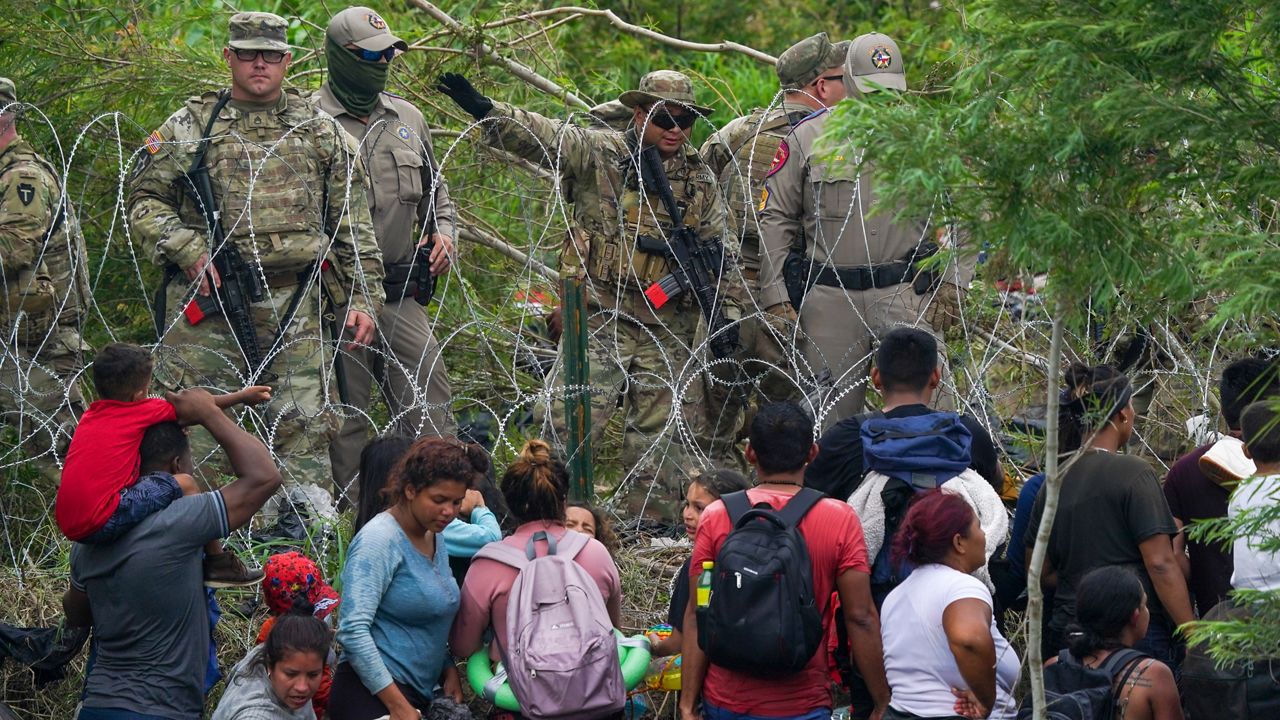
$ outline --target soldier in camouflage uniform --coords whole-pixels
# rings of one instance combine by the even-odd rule
[[[686,458],[671,415],[673,408],[688,420],[697,420],[686,406],[697,395],[688,391],[699,382],[697,368],[690,358],[701,313],[689,293],[655,311],[642,291],[670,271],[665,257],[639,249],[639,237],[666,239],[672,223],[656,192],[644,190],[637,175],[641,147],[656,146],[677,202],[684,206],[684,220],[705,241],[725,237],[725,209],[713,175],[688,143],[688,130],[697,116],[710,111],[695,104],[691,80],[674,71],[655,71],[642,78],[640,89],[622,94],[618,100],[632,111],[632,124],[624,133],[582,127],[488,100],[459,75],[443,75],[439,88],[477,119],[483,119],[490,144],[560,172],[562,193],[573,198],[573,216],[560,262],[560,273],[587,277],[592,440],[596,443],[622,397],[625,415],[622,466],[631,474],[622,491],[630,514],[672,521],[682,493]],[[550,411],[558,434],[564,438],[563,400],[557,399]],[[720,277],[730,277],[737,247],[725,247],[726,260]],[[728,305],[725,312],[731,321],[739,317]]]
[[[223,54],[233,76],[230,90],[193,97],[150,136],[131,177],[128,210],[132,230],[155,262],[184,272],[191,284],[168,283],[155,378],[165,388],[201,387],[228,390],[259,382],[273,386],[273,399],[254,423],[273,449],[287,479],[314,481],[331,477],[328,448],[340,420],[330,405],[336,395],[331,372],[333,358],[324,345],[322,309],[327,298],[334,325],[343,320],[351,343],[365,346],[374,339],[375,319],[383,301],[382,264],[365,195],[366,183],[354,140],[331,118],[294,91],[280,89],[290,59],[285,20],[270,13],[238,13],[230,19],[230,40]],[[243,348],[223,314],[215,314],[196,323],[183,310],[195,294],[219,294],[222,281],[209,259],[222,249],[213,246],[206,222],[185,178],[207,125],[210,131],[206,162],[225,237],[265,286],[264,298],[250,306],[257,342],[270,368],[250,368]],[[214,447],[210,437],[197,435],[192,442],[199,454]]]
[[[900,220],[891,208],[872,214],[876,200],[873,169],[856,167],[856,149],[850,148],[830,161],[819,159],[823,149],[814,147],[830,114],[823,109],[797,125],[781,143],[764,181],[759,213],[763,251],[759,303],[769,308],[790,302],[782,270],[792,248],[804,243],[807,287],[799,317],[805,355],[811,368],[830,367],[837,392],[845,392],[826,422],[862,412],[867,368],[875,337],[897,325],[919,326],[940,335],[957,316],[962,288],[967,286],[969,274],[953,264],[941,277],[917,277],[916,263],[939,239],[928,219]],[[846,92],[852,100],[881,88],[906,90],[902,57],[895,42],[883,34],[873,33],[857,37],[849,47],[844,68]]]
[[[409,436],[455,434],[456,425],[451,408],[451,391],[439,344],[431,331],[433,323],[425,307],[415,301],[420,263],[416,262],[418,248],[433,242],[428,269],[436,277],[448,271],[455,236],[456,210],[434,156],[430,131],[422,113],[408,101],[384,91],[388,69],[396,52],[407,50],[407,44],[391,33],[382,17],[369,8],[354,6],[334,15],[326,31],[326,55],[330,78],[312,98],[320,108],[332,116],[358,141],[371,186],[368,196],[375,230],[387,274],[384,284],[387,299],[378,318],[378,341],[374,349],[345,352],[340,359],[346,370],[348,416],[330,449],[335,485],[353,505],[357,501],[358,483],[353,482],[369,429],[370,390],[376,375],[396,430]]]
[[[0,360],[0,406],[5,424],[16,431],[22,449],[44,475],[55,480],[60,476],[60,462],[85,403],[76,382],[87,350],[79,333],[88,299],[86,251],[78,222],[63,194],[55,167],[42,157],[16,131],[20,110],[13,81],[0,77],[0,270],[3,274],[0,314],[6,345]],[[0,464],[11,465],[17,458],[4,458]]]
[[[816,111],[833,105],[845,97],[843,66],[850,42],[831,43],[823,32],[798,42],[780,55],[775,68],[783,92],[781,105],[755,109],[746,116],[735,118],[706,140],[699,153],[716,175],[728,208],[728,231],[740,241],[742,271],[748,291],[760,298],[760,233],[757,212],[765,176],[783,140],[793,127]],[[802,393],[800,384],[786,372],[794,364],[796,312],[787,301],[753,307],[744,302],[748,315],[765,310],[765,315],[745,318],[742,327],[743,369],[759,391],[759,404],[794,399]],[[737,446],[739,432],[747,423],[749,394],[717,380],[711,373],[706,373],[708,409],[718,414],[707,419],[711,441],[708,452],[719,467],[730,467],[743,464]]]

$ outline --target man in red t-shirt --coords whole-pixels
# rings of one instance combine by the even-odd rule
[[[680,709],[682,720],[751,720],[755,718],[807,720],[830,717],[832,705],[826,652],[818,650],[801,672],[765,678],[736,672],[709,663],[698,642],[696,608],[697,582],[703,561],[714,560],[731,529],[728,513],[721,500],[706,508],[700,521],[690,564],[690,602],[686,609]],[[890,700],[883,662],[879,621],[870,590],[870,566],[859,520],[848,504],[825,498],[806,514],[798,527],[810,554],[815,597],[824,618],[834,590],[839,595],[852,648],[853,661],[865,679],[876,704],[871,719],[879,720]],[[775,403],[762,408],[752,421],[745,459],[757,468],[757,486],[747,492],[752,505],[764,501],[779,510],[803,487],[805,467],[817,456],[813,421],[794,403]]]

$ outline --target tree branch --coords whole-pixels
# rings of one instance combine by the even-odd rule
[[[490,46],[482,41],[476,40],[476,48],[479,54],[504,67],[519,79],[540,90],[584,109],[590,109],[591,105],[572,92],[563,88],[549,79],[544,77],[526,65],[503,57]],[[410,3],[428,14],[458,35],[466,38],[472,34],[459,22],[427,0],[410,0]]]
[[[535,258],[473,224],[467,224],[460,227],[461,239],[472,242],[491,248],[523,265],[527,265],[553,283],[558,282],[560,277],[558,272]]]
[[[1049,358],[1046,407],[1045,460],[1045,479],[1041,491],[1045,496],[1044,508],[1027,572],[1028,605],[1027,610],[1028,636],[1027,651],[1032,693],[1034,720],[1047,719],[1042,646],[1044,599],[1040,578],[1057,509],[1062,478],[1058,465],[1058,386],[1061,374],[1061,355],[1064,330],[1061,312],[1055,312],[1052,326]]]

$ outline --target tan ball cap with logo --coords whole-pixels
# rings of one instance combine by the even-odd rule
[[[894,90],[905,91],[907,87],[902,56],[897,44],[888,36],[878,33],[868,33],[855,38],[850,46],[845,63],[846,76],[854,83],[857,90],[863,93],[875,92],[879,89],[875,85]]]
[[[390,32],[386,23],[380,15],[368,7],[356,6],[342,11],[335,15],[330,22],[326,32],[328,37],[340,46],[352,44],[363,49],[376,52],[383,51],[393,46],[402,51],[407,51],[408,44]]]
[[[667,102],[679,104],[689,108],[697,114],[705,116],[712,112],[712,108],[696,105],[692,82],[684,73],[668,70],[661,70],[648,73],[641,79],[638,89],[622,93],[618,99],[625,107],[632,108],[651,105],[661,102]]]
[[[228,48],[243,50],[273,50],[283,52],[291,51],[286,36],[288,24],[282,17],[271,13],[261,12],[241,12],[232,16],[229,23],[229,35]]]

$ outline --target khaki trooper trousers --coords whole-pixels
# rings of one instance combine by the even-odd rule
[[[688,449],[692,444],[691,437],[703,432],[704,413],[691,407],[700,396],[702,380],[690,358],[690,343],[694,340],[700,318],[697,308],[685,308],[664,317],[666,325],[647,325],[616,316],[614,312],[593,307],[588,319],[589,337],[588,344],[592,450],[598,451],[606,427],[619,407],[624,414],[621,465],[624,476],[611,503],[625,520],[642,517],[663,522],[677,521],[689,471]],[[566,447],[568,440],[563,387],[554,394],[549,410],[556,439],[569,457],[575,449]],[[558,376],[564,384],[561,358]]]
[[[371,423],[368,415],[373,382],[377,381],[390,413],[389,428],[408,437],[455,435],[457,428],[451,407],[452,394],[440,348],[431,330],[432,321],[427,309],[411,299],[387,302],[378,316],[378,341],[374,348],[343,349],[340,355],[346,378],[346,406],[339,409],[346,418],[329,449],[336,495],[355,507],[361,490],[355,480]]]
[[[332,352],[326,349],[321,326],[321,303],[319,287],[314,284],[305,290],[293,319],[283,335],[267,377],[254,380],[272,388],[272,401],[247,411],[241,406],[230,410],[269,447],[286,483],[326,484],[332,476],[327,448],[338,427],[338,418],[330,401],[336,394],[332,369]],[[176,278],[166,293],[169,324],[156,351],[155,381],[161,391],[200,387],[216,394],[234,391],[247,385],[245,358],[224,316],[209,317],[193,327],[180,313],[187,299],[187,285]],[[251,305],[259,346],[267,354],[297,286],[270,288],[264,301]],[[211,436],[201,427],[191,430],[191,444],[198,475],[212,487],[217,472],[227,472],[227,462]]]
[[[944,340],[923,317],[931,294],[917,295],[909,282],[891,287],[854,291],[815,284],[805,296],[799,315],[803,350],[813,373],[829,366],[835,384],[826,402],[826,415],[821,424],[824,431],[839,420],[864,411],[871,361],[879,337],[898,326],[911,326],[925,330],[937,337],[940,348],[939,362],[944,366],[944,386],[950,381],[945,368],[945,353],[941,352]],[[934,406],[940,409],[954,408],[954,397],[949,393],[940,393]],[[831,399],[841,397],[832,407]]]

